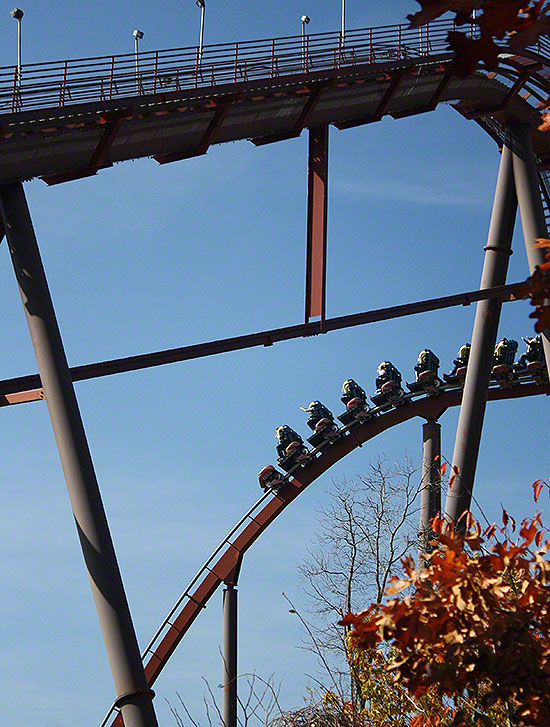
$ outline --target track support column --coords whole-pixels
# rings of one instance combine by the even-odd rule
[[[307,219],[306,293],[305,298],[305,321],[307,324],[312,316],[321,316],[321,330],[325,319],[327,224],[328,202],[328,143],[329,131],[327,125],[310,128],[309,133]]]
[[[479,301],[477,306],[472,337],[471,349],[464,387],[452,461],[455,478],[447,494],[445,512],[447,519],[456,523],[462,514],[470,508],[472,492],[487,399],[493,357],[502,303],[497,299]],[[510,135],[508,131],[503,148],[493,206],[480,288],[486,288],[505,284],[517,208],[517,198],[514,185],[513,164]],[[462,520],[459,527],[465,526]]]
[[[237,727],[237,648],[237,590],[234,584],[228,583],[223,592],[223,669],[222,686],[223,690],[222,709],[222,719],[225,727]]]
[[[538,237],[549,237],[544,215],[535,160],[530,135],[530,127],[525,124],[512,124],[511,129],[513,136],[513,167],[516,190],[528,261],[530,274],[534,273],[535,267],[545,262],[545,250],[532,247]],[[550,330],[546,329],[542,334],[542,338],[547,367],[550,372]]]
[[[117,692],[117,704],[121,709],[126,727],[157,727],[152,701],[153,694],[148,687],[128,606],[102,502],[51,299],[22,184],[14,183],[0,188],[0,208],[6,231],[10,251],[64,473],[72,505],[73,512]]]
[[[432,530],[430,524],[431,519],[441,512],[441,476],[440,472],[441,460],[441,425],[434,419],[428,419],[422,428],[423,439],[422,462],[421,498],[420,509],[419,546],[419,566],[425,565],[424,556],[432,551],[428,544],[432,536]]]

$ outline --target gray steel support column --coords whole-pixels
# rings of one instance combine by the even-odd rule
[[[516,190],[527,254],[530,274],[534,272],[536,266],[545,262],[545,250],[532,247],[538,237],[548,238],[548,233],[542,203],[535,160],[530,135],[530,127],[525,124],[514,124],[510,126],[513,134],[513,168]],[[542,334],[542,339],[547,366],[550,371],[550,330],[546,329]]]
[[[223,690],[222,709],[222,717],[225,727],[237,727],[237,591],[233,584],[227,584],[227,588],[223,592],[223,671],[222,686]]]
[[[71,501],[77,529],[89,577],[117,693],[117,703],[121,708],[126,727],[157,727],[152,701],[152,692],[148,687],[130,614],[94,470],[59,331],[22,184],[14,183],[0,187],[0,208],[34,350]]]
[[[465,381],[452,461],[453,473],[457,473],[447,495],[445,507],[445,514],[448,520],[456,522],[470,506],[485,411],[494,350],[502,304],[500,300],[493,299],[478,302],[472,336],[471,349]],[[517,199],[514,184],[512,153],[510,147],[510,136],[508,132],[503,148],[490,223],[480,289],[505,284],[517,208]],[[465,527],[462,520],[459,528]]]
[[[431,519],[441,512],[441,477],[440,473],[441,461],[441,425],[434,419],[429,419],[422,426],[423,441],[421,495],[419,537],[419,565],[423,566],[423,556],[431,551],[428,543],[432,535],[432,530],[430,524]]]

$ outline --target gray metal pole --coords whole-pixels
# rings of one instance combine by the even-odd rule
[[[22,184],[18,182],[0,187],[0,209],[31,338],[72,505],[75,520],[117,693],[117,704],[121,709],[126,727],[158,727],[152,703],[153,694],[148,687],[130,614],[94,470],[59,331]]]
[[[429,419],[422,426],[423,442],[421,494],[420,513],[419,542],[419,565],[423,566],[423,556],[431,551],[428,544],[432,534],[430,522],[441,510],[441,479],[440,472],[441,460],[441,426],[435,419]]]
[[[227,588],[223,592],[223,672],[222,685],[223,689],[222,710],[222,717],[225,727],[237,727],[237,591],[233,584],[227,584]]]
[[[139,71],[139,57],[138,40],[138,36],[136,35],[134,36],[135,42],[135,64],[136,86],[136,91],[139,95],[140,92]]]
[[[201,6],[201,15],[200,28],[199,51],[199,67],[202,63],[203,47],[204,36],[205,14],[205,2]]]
[[[345,0],[342,0],[342,4],[341,25],[341,32],[342,42],[344,42],[345,36],[345,27],[346,23],[345,22]]]
[[[453,471],[457,473],[447,495],[445,509],[447,519],[456,523],[462,514],[470,508],[472,492],[487,399],[487,394],[502,302],[494,299],[479,302],[476,311],[471,347],[457,429],[452,461]],[[487,288],[505,283],[517,208],[517,200],[514,183],[510,133],[507,134],[502,153],[494,200],[480,288]],[[461,521],[460,528],[464,528],[464,521]]]
[[[18,22],[18,63],[17,82],[17,86],[20,87],[21,85],[21,55],[22,37],[21,18],[19,18],[17,22]]]
[[[534,272],[536,266],[545,262],[545,253],[543,249],[533,248],[536,238],[542,237],[547,238],[548,234],[542,203],[535,160],[530,135],[530,127],[525,124],[513,124],[511,128],[513,135],[513,171],[529,266],[530,274]],[[548,370],[550,371],[550,330],[546,329],[542,334],[543,346]]]

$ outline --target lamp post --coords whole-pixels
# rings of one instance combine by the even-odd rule
[[[17,86],[19,87],[21,84],[21,21],[25,13],[19,8],[14,8],[10,13],[14,19],[16,19],[18,23],[18,50],[17,73]]]
[[[138,41],[143,38],[144,33],[140,30],[134,29],[132,34],[134,38],[135,42],[135,62],[136,84],[136,91],[140,94],[139,66],[139,58]]]
[[[204,33],[205,11],[205,0],[195,0],[197,7],[201,9],[200,34],[199,39],[198,60],[198,64],[200,68],[200,66],[202,59],[203,47]]]
[[[342,6],[341,27],[341,33],[342,43],[344,42],[345,34],[345,0],[342,0]]]
[[[310,18],[305,14],[301,16],[302,40],[302,60],[303,70],[307,72],[306,55],[306,40],[305,28],[306,24],[309,24]]]

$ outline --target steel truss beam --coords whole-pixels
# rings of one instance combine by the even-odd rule
[[[152,701],[153,693],[148,686],[98,486],[51,298],[22,184],[18,182],[0,188],[0,208],[6,231],[11,256],[21,296],[71,502],[76,525],[87,569],[117,693],[117,704],[122,710],[126,727],[157,727]]]
[[[127,372],[259,346],[270,346],[278,342],[303,337],[309,337],[335,330],[456,306],[467,306],[476,301],[494,299],[498,299],[504,302],[518,300],[513,291],[524,283],[520,282],[490,289],[474,291],[354,314],[326,319],[322,331],[320,322],[307,323],[193,345],[78,366],[70,369],[70,374],[73,382]],[[0,381],[0,407],[14,402],[8,400],[11,395],[25,392],[30,397],[24,401],[39,399],[38,392],[42,384],[39,374],[24,376]]]

